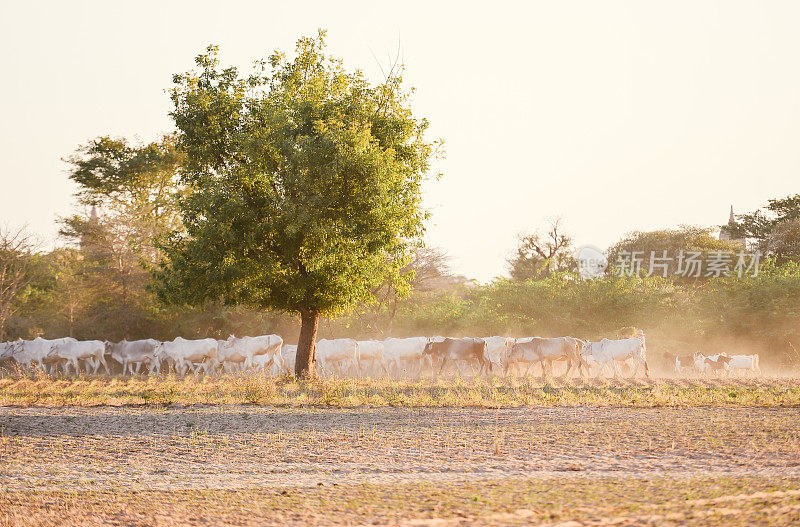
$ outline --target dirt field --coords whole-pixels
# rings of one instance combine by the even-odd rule
[[[0,408],[0,525],[114,524],[119,525],[226,524],[236,525],[331,524],[475,525],[538,524],[579,525],[796,524],[800,519],[800,408],[708,407],[682,408],[569,407],[492,409],[434,408],[397,409],[385,408],[336,409],[241,406],[188,407]]]

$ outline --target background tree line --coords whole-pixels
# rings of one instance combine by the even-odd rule
[[[798,361],[794,346],[800,339],[800,195],[770,200],[764,208],[740,216],[724,227],[730,239],[718,240],[712,228],[691,227],[631,233],[608,249],[609,262],[634,251],[643,255],[642,269],[648,269],[651,255],[742,250],[741,237],[764,254],[759,276],[680,276],[671,262],[668,276],[618,276],[611,265],[598,279],[582,280],[577,272],[572,238],[557,219],[542,231],[524,234],[508,263],[508,276],[482,286],[452,272],[442,251],[417,245],[426,213],[420,206],[420,187],[437,144],[423,139],[428,122],[413,116],[400,72],[392,70],[383,83],[373,85],[325,53],[324,31],[315,38],[300,38],[294,60],[277,51],[247,76],[220,66],[215,46],[196,58],[197,70],[175,75],[173,93],[175,133],[148,144],[134,144],[122,138],[99,137],[79,147],[68,160],[69,176],[77,185],[77,213],[60,219],[61,245],[43,252],[23,229],[0,232],[0,339],[71,336],[83,339],[209,337],[276,332],[290,342],[305,334],[304,367],[313,374],[314,336],[373,338],[419,335],[571,335],[592,340],[624,334],[633,326],[647,330],[652,349],[677,352],[716,349],[759,352],[776,363]]]
[[[653,351],[715,349],[754,350],[774,364],[793,364],[799,360],[794,348],[800,340],[800,259],[789,233],[796,217],[775,223],[751,243],[765,251],[758,276],[680,278],[674,275],[619,277],[609,269],[604,277],[593,280],[580,279],[571,260],[573,245],[557,223],[549,225],[544,234],[525,235],[509,263],[509,276],[483,286],[453,273],[442,250],[419,247],[407,268],[415,271],[410,294],[400,294],[389,281],[376,288],[374,304],[359,304],[345,316],[323,319],[319,328],[322,337],[383,338],[387,336],[436,335],[573,335],[590,339],[622,335],[630,326],[647,329]],[[169,136],[154,144],[133,147],[125,141],[98,137],[71,158],[72,176],[80,185],[79,200],[85,211],[62,220],[63,247],[42,252],[24,231],[4,231],[0,240],[0,321],[5,339],[71,335],[77,338],[211,337],[276,332],[295,340],[299,332],[299,319],[277,311],[232,307],[210,301],[198,309],[161,304],[153,291],[150,270],[158,255],[153,240],[178,222],[170,195],[181,191],[175,177],[179,157]],[[621,250],[659,251],[740,249],[735,242],[717,240],[712,228],[681,227],[677,229],[632,233],[609,249],[610,256]],[[767,212],[740,215],[743,229],[751,219]]]

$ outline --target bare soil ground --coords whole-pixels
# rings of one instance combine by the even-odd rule
[[[0,408],[0,525],[174,525],[178,524],[277,525],[337,524],[472,525],[544,524],[557,525],[793,525],[800,521],[800,408],[726,407],[649,408],[565,407],[486,409],[452,408],[283,408],[239,406]]]

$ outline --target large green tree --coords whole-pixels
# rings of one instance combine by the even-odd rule
[[[297,375],[315,375],[315,339],[320,316],[339,315],[360,302],[374,302],[374,291],[388,279],[396,284],[412,278],[403,271],[410,259],[409,246],[421,237],[425,212],[421,205],[421,183],[428,171],[435,145],[424,139],[428,121],[414,117],[399,72],[393,72],[381,83],[372,86],[359,71],[347,72],[340,61],[326,54],[323,31],[315,38],[300,38],[293,60],[276,52],[245,77],[234,67],[220,68],[215,46],[195,60],[200,69],[175,76],[172,115],[179,131],[179,144],[187,156],[182,178],[188,193],[180,203],[186,232],[174,235],[164,246],[167,257],[156,275],[160,296],[168,301],[199,305],[211,299],[262,309],[277,309],[300,315],[301,324],[296,363]]]

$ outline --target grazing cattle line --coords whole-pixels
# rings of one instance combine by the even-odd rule
[[[533,337],[515,338],[496,336],[481,338],[418,337],[360,341],[348,338],[318,340],[315,346],[319,373],[323,376],[360,376],[364,375],[419,376],[428,368],[442,375],[447,369],[462,374],[482,375],[494,373],[527,375],[538,365],[543,375],[552,375],[555,361],[566,363],[565,378],[574,368],[581,377],[589,376],[594,368],[599,379],[608,368],[617,377],[621,363],[634,365],[631,377],[636,376],[641,366],[646,377],[650,376],[645,335],[640,329],[633,338],[586,341],[569,336],[552,338]],[[274,375],[293,374],[297,346],[285,344],[279,335],[231,337],[225,340],[177,338],[171,341],[149,339],[114,342],[94,340],[80,341],[72,338],[20,340],[0,343],[0,365],[15,366],[24,373],[39,370],[53,374],[99,374],[101,366],[106,374],[112,374],[107,357],[120,365],[122,375],[158,375],[163,371],[175,371],[178,375],[228,373],[249,371]],[[723,353],[708,356],[698,352],[688,355],[663,354],[664,358],[677,375],[729,376],[735,374],[761,375],[758,355],[730,355]]]

